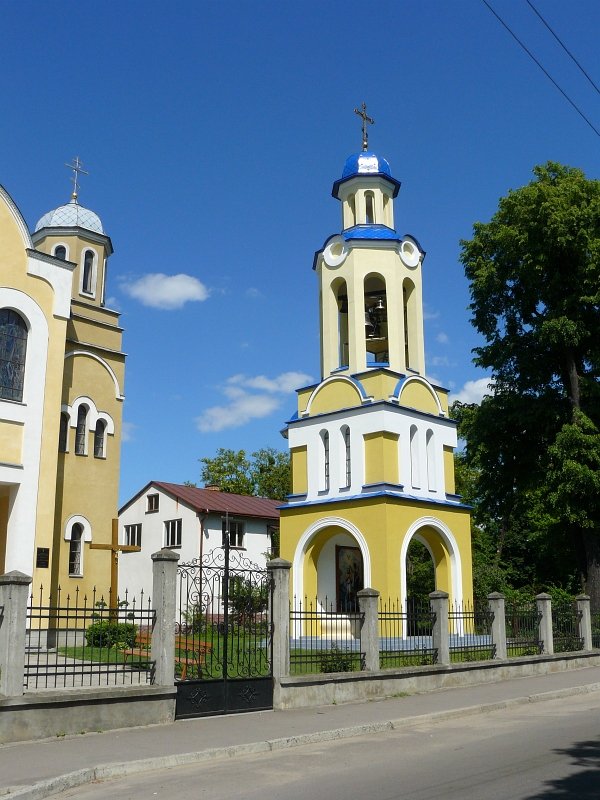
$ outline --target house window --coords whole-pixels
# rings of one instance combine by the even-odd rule
[[[79,577],[83,575],[82,566],[82,553],[83,531],[83,526],[79,523],[75,523],[72,528],[69,550],[69,575]]]
[[[90,250],[86,250],[84,256],[82,283],[82,293],[93,294],[93,282],[94,252]]]
[[[181,547],[181,543],[182,519],[171,520],[165,521],[165,547]]]
[[[142,523],[136,523],[138,524],[125,525],[124,529],[125,531],[125,545],[132,546],[141,547],[142,527]]]
[[[227,530],[227,524],[229,528],[229,546],[235,548],[244,548],[244,523],[240,521],[228,519],[230,520],[222,519],[222,539],[224,543]]]
[[[159,509],[159,494],[149,494],[147,497],[147,513],[157,512]]]
[[[80,405],[78,409],[77,423],[75,443],[75,455],[86,455],[87,422],[88,407],[84,405]]]
[[[59,443],[59,452],[65,453],[68,452],[68,444],[69,422],[69,416],[66,412],[62,412],[60,416]]]
[[[4,308],[0,310],[0,399],[22,402],[23,392],[28,331],[27,326],[23,318],[13,310]]]
[[[102,420],[98,420],[96,424],[94,439],[94,458],[105,458],[106,422]]]

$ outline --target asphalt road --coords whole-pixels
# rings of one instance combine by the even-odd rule
[[[346,800],[350,797],[383,800],[521,800],[600,800],[600,692],[529,705],[444,722],[419,724],[403,730],[295,748],[289,750],[140,774],[117,780],[77,787],[53,797],[92,800],[111,797],[120,800],[209,800],[266,800]]]

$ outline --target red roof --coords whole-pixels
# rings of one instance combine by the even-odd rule
[[[156,481],[152,481],[150,485],[157,487],[174,496],[198,511],[206,511],[220,513],[228,512],[233,515],[269,519],[278,521],[280,515],[279,508],[282,504],[282,501],[259,497],[241,495],[214,490]]]

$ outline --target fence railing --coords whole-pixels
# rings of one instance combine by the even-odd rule
[[[60,587],[53,593],[46,594],[42,586],[36,597],[31,596],[28,602],[24,673],[24,686],[27,690],[153,683],[154,667],[149,648],[150,635],[156,617],[149,598],[142,593],[137,597],[128,595],[112,598],[110,592],[103,594],[94,589],[89,595],[76,590],[65,592]],[[145,648],[141,643],[141,639],[147,643]]]
[[[543,652],[544,644],[539,635],[540,621],[542,616],[535,603],[510,603],[505,606],[505,626],[508,657],[515,657],[539,654]]]
[[[595,648],[600,648],[600,609],[593,609],[591,612],[591,628],[592,646]]]
[[[582,650],[584,645],[583,638],[580,633],[580,623],[582,616],[582,612],[577,608],[573,602],[552,603],[552,621],[554,648],[554,652],[572,652]]]
[[[488,660],[496,658],[496,644],[492,638],[492,624],[494,620],[494,615],[489,608],[477,608],[470,604],[461,604],[455,603],[450,608],[448,615],[450,661],[456,662]]]
[[[410,600],[403,606],[398,599],[380,600],[378,614],[379,635],[379,660],[381,668],[390,668],[408,666],[417,666],[437,663],[437,649],[433,645],[433,627],[435,620],[435,615],[429,604],[420,603]]]
[[[359,611],[348,613],[338,613],[336,604],[327,598],[311,600],[295,598],[290,605],[290,674],[303,674],[345,672],[361,670],[365,668],[365,654],[361,650],[360,632],[364,619],[364,614]]]

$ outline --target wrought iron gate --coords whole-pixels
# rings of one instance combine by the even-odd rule
[[[252,563],[239,550],[230,549],[227,535],[223,547],[214,549],[201,558],[178,566],[178,622],[176,636],[176,719],[270,709],[273,702],[272,657],[271,581],[267,570]]]

